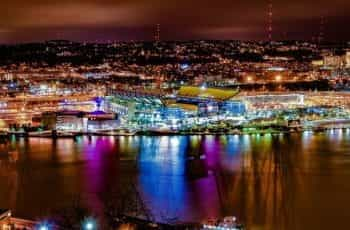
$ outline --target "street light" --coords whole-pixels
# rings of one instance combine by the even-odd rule
[[[277,75],[275,78],[276,81],[281,81],[282,80],[282,76],[281,75]]]
[[[93,223],[89,222],[85,224],[85,229],[88,230],[93,230],[94,226]]]
[[[83,227],[82,225],[83,230],[95,230],[97,229],[96,222],[94,219],[90,218],[86,219],[83,223]]]
[[[38,230],[49,230],[50,229],[48,225],[45,223],[43,223],[39,225]]]

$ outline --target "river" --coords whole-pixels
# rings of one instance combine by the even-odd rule
[[[48,216],[55,210],[69,206],[78,197],[84,205],[97,216],[101,216],[108,202],[124,190],[136,191],[152,216],[160,221],[170,221],[195,222],[225,216],[235,216],[249,229],[345,229],[350,223],[350,130],[343,129],[317,133],[306,132],[297,134],[264,135],[176,136],[92,137],[80,137],[76,139],[62,139],[54,140],[41,138],[15,139],[0,144],[0,208],[11,208],[16,216],[27,218],[38,219]],[[15,157],[8,157],[9,152],[16,151]]]

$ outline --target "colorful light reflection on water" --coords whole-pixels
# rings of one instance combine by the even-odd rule
[[[283,135],[174,136],[152,137],[81,137],[76,140],[64,139],[55,141],[48,139],[11,140],[8,144],[0,143],[0,207],[12,208],[18,216],[35,218],[46,215],[54,208],[64,207],[78,194],[90,209],[101,215],[112,191],[119,191],[124,189],[125,184],[134,184],[154,216],[163,222],[165,217],[185,221],[199,221],[205,219],[233,215],[237,216],[250,229],[327,229],[341,228],[348,225],[350,196],[350,139],[348,130],[333,130],[332,132]],[[19,156],[16,162],[11,161],[5,152],[18,150]]]

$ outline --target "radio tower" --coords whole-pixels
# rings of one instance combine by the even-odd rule
[[[272,0],[268,0],[268,24],[267,28],[268,36],[268,41],[270,41],[271,43],[272,39],[273,25],[273,7]]]
[[[154,38],[155,36],[155,41],[158,42],[160,41],[160,24],[157,24],[156,27],[155,35]]]
[[[324,16],[322,16],[320,22],[319,30],[318,39],[318,43],[322,43],[324,38],[324,34],[325,20]]]

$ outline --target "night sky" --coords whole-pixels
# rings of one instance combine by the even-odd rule
[[[152,40],[157,22],[161,24],[161,40],[212,39],[257,40],[266,39],[266,29],[268,4],[267,0],[150,0],[146,1],[136,0],[7,0],[1,0],[0,29],[0,43],[9,43],[39,41],[54,39],[64,39],[82,41],[135,40]],[[325,24],[324,28],[325,40],[350,40],[350,0],[274,0],[273,5],[274,31],[273,35],[274,39],[300,39],[309,40],[319,35],[321,18],[325,17]]]

